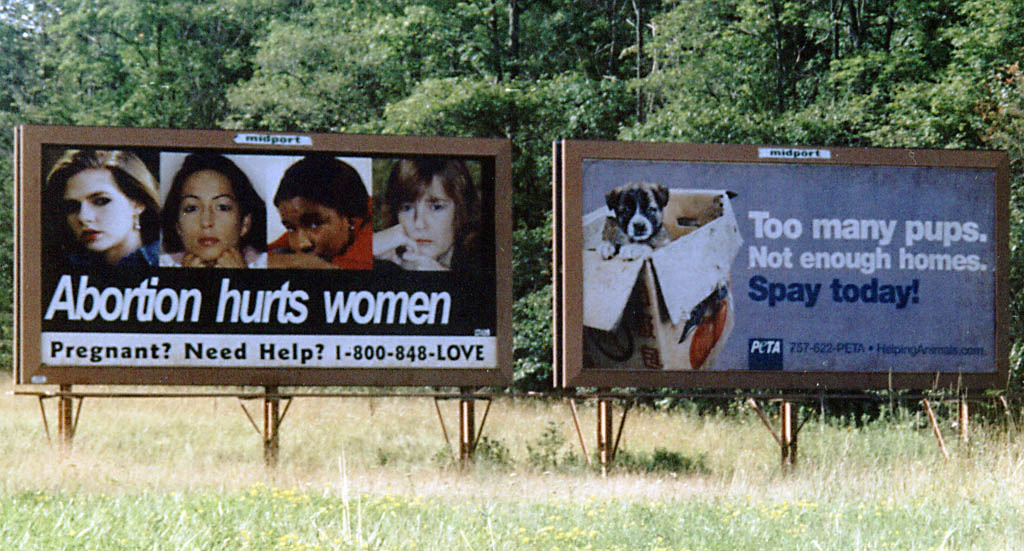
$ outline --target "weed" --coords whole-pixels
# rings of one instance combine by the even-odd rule
[[[562,448],[566,444],[566,440],[562,434],[557,423],[549,420],[545,429],[539,438],[526,444],[528,455],[528,464],[532,467],[543,470],[548,470],[556,468],[566,459],[562,453]]]
[[[509,448],[499,440],[483,436],[477,444],[474,456],[475,460],[480,464],[484,464],[497,467],[508,468],[512,467],[514,464]]]
[[[622,448],[617,452],[614,463],[616,467],[629,472],[641,472],[654,473],[658,472],[686,474],[710,474],[710,469],[706,462],[706,454],[701,454],[695,458],[687,457],[680,453],[657,447],[652,453],[642,452],[631,452]]]

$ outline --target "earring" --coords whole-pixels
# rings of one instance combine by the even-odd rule
[[[138,231],[142,229],[141,228],[140,217],[136,214],[133,218],[133,229]]]

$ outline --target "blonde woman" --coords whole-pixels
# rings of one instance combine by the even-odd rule
[[[147,167],[135,153],[118,150],[67,150],[48,174],[43,196],[44,228],[48,233],[47,243],[57,260],[62,259],[72,264],[124,266],[137,265],[157,265],[159,256],[159,206],[156,181]]]

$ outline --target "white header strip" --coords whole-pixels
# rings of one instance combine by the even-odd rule
[[[234,142],[238,144],[253,145],[294,146],[313,146],[312,140],[309,136],[293,135],[255,134],[240,134],[235,135]]]
[[[759,158],[766,158],[785,159],[800,160],[831,159],[831,154],[830,150],[824,149],[809,149],[787,148],[770,148],[758,148]]]
[[[53,366],[115,367],[166,367],[307,368],[374,367],[387,368],[497,368],[496,337],[434,336],[343,336],[200,334],[76,333],[48,332],[42,334],[41,351],[43,364]]]

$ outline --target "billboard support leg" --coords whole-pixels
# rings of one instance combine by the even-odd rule
[[[47,442],[52,445],[52,440],[50,432],[49,425],[47,417],[44,402],[47,397],[41,394],[38,398],[45,433],[47,438]]]
[[[277,386],[265,386],[264,391],[264,427],[262,432],[264,457],[265,465],[269,468],[276,468],[278,463],[280,443],[279,438],[280,427],[291,404],[292,397],[283,397],[279,394]],[[282,399],[287,402],[283,410],[279,407]]]
[[[460,419],[459,426],[459,456],[460,466],[464,468],[472,463],[477,439],[475,416],[475,397],[466,395],[472,393],[472,389],[462,389],[464,395],[460,398],[459,407],[459,415]]]
[[[598,399],[597,418],[597,444],[602,475],[606,477],[609,466],[614,457],[613,442],[612,444],[613,422],[612,413],[613,407],[613,403],[611,399],[601,397]]]
[[[1012,410],[1005,396],[1006,395],[1000,395],[998,398],[1003,407],[1005,416],[1007,417],[1009,427],[1014,431],[1016,431],[1016,423],[1015,423]]]
[[[934,413],[931,407],[928,399],[923,399],[922,401],[927,413],[931,427],[936,438],[940,449],[945,459],[949,461],[950,457],[947,450]]]
[[[449,451],[450,457],[454,462],[454,459],[450,440],[443,416],[439,404],[440,400],[437,396],[434,399],[435,410],[436,410],[441,427],[443,436]]]
[[[747,403],[757,414],[762,422],[779,445],[781,453],[781,463],[783,467],[788,468],[795,467],[797,462],[798,440],[798,435],[803,426],[812,416],[813,412],[808,413],[799,424],[795,424],[795,412],[792,402],[783,399],[780,406],[781,426],[779,432],[777,433],[763,410],[754,398],[749,398]]]
[[[958,410],[959,416],[959,426],[958,424],[960,442],[964,447],[969,446],[969,407],[966,397],[961,397],[959,401],[959,406]]]
[[[72,385],[60,385],[60,394],[58,400],[58,437],[60,442],[66,453],[70,452],[77,427],[78,420],[84,398],[79,396],[77,409],[74,404],[75,398],[69,394],[72,392]]]
[[[799,428],[794,426],[794,410],[792,402],[787,401],[783,401],[780,406],[782,422],[781,429],[781,460],[783,467],[790,468],[794,468],[797,463],[797,455],[798,447],[797,438]]]
[[[623,431],[627,414],[628,412],[635,403],[631,400],[626,402],[622,415],[613,446],[611,454],[611,459],[614,460],[617,455],[617,452]]]
[[[459,402],[459,461],[460,467],[465,467],[472,462],[475,451],[483,432],[492,402],[489,397],[478,397],[473,394],[474,390],[470,388],[461,388],[461,394],[458,398]],[[434,397],[434,403],[444,438],[450,452],[454,455],[445,422],[439,404],[442,398]],[[483,400],[487,402],[479,427],[476,426],[475,405],[476,400]]]
[[[579,418],[576,403],[574,398],[569,398],[569,403],[573,418],[574,424],[586,463],[588,467],[592,466],[592,462],[580,426]]]
[[[274,468],[277,466],[279,454],[279,401],[276,397],[277,391],[277,387],[265,387],[264,408],[264,417],[263,444],[265,465],[270,468]]]

